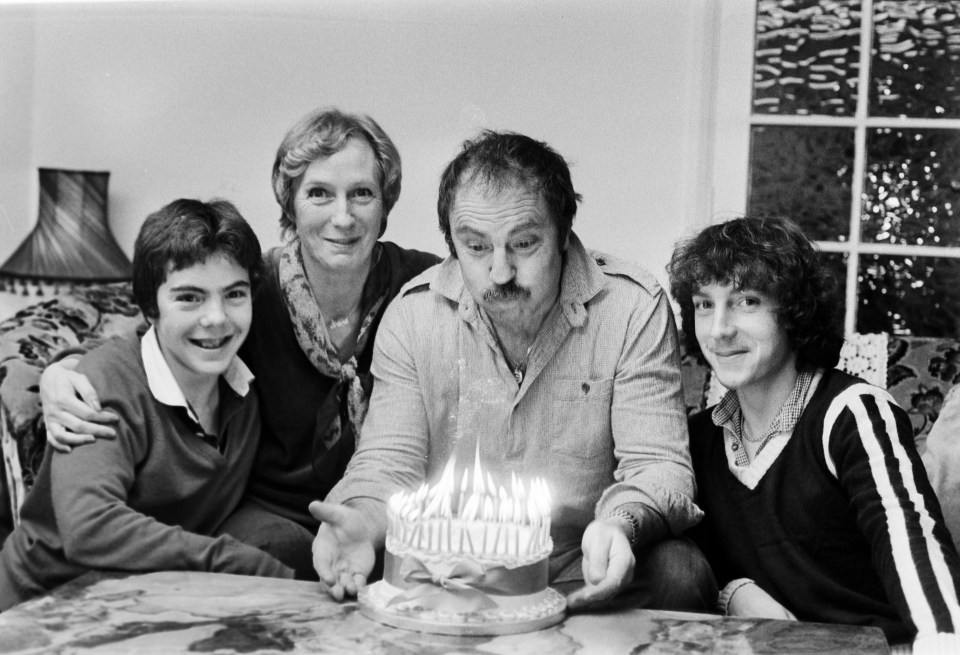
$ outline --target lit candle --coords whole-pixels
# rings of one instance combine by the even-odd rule
[[[457,516],[462,518],[463,514],[462,515],[464,499],[467,493],[468,479],[468,471],[464,470],[461,480],[460,491],[457,504]]]
[[[477,555],[477,553],[469,529],[467,529],[467,526],[462,526],[466,534],[467,539],[470,549],[470,555]]]

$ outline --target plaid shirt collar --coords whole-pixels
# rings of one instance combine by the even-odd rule
[[[757,454],[767,445],[771,438],[779,434],[792,432],[805,406],[805,400],[815,375],[814,371],[806,370],[799,374],[791,393],[763,435]],[[728,391],[712,411],[712,421],[716,426],[725,428],[733,434],[736,440],[742,444],[744,440],[742,432],[742,412],[736,392]],[[740,447],[737,454],[738,465],[747,465],[745,449]],[[741,455],[744,461],[740,463]]]

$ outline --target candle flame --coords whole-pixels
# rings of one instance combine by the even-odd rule
[[[525,481],[514,472],[510,473],[510,485],[497,485],[491,473],[481,467],[478,446],[474,466],[459,473],[459,485],[455,457],[451,457],[435,485],[423,484],[414,491],[399,491],[388,500],[389,512],[400,522],[394,525],[395,534],[401,534],[403,543],[417,547],[443,548],[476,555],[487,553],[520,557],[537,553],[550,544],[551,497],[545,480],[539,476]],[[483,532],[472,534],[465,524],[483,522]]]

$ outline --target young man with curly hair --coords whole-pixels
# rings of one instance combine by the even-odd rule
[[[841,311],[834,284],[815,247],[792,222],[781,219],[741,218],[709,227],[676,248],[668,268],[673,296],[678,301],[687,349],[711,367],[718,381],[729,390],[718,404],[690,418],[691,455],[698,487],[697,501],[706,517],[691,533],[719,578],[721,609],[729,615],[880,626],[891,643],[915,640],[915,652],[958,652],[960,563],[915,446],[909,418],[886,391],[836,369],[842,344]]]

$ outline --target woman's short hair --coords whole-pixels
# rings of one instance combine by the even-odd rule
[[[378,169],[384,212],[380,234],[386,229],[387,217],[400,196],[402,175],[400,154],[393,142],[376,121],[367,115],[346,113],[334,108],[319,108],[302,117],[287,133],[278,148],[272,171],[272,183],[275,197],[281,209],[280,225],[282,237],[286,240],[296,232],[295,196],[305,170],[316,160],[330,156],[342,150],[350,138],[361,138],[372,147]]]
[[[157,301],[158,291],[170,273],[207,261],[211,256],[226,256],[248,271],[252,292],[254,294],[262,275],[262,258],[260,244],[253,230],[232,203],[219,199],[206,202],[190,199],[178,199],[149,215],[140,229],[134,247],[132,284],[134,299],[146,318],[155,319],[159,316]]]
[[[581,197],[573,188],[569,167],[563,157],[547,144],[518,133],[485,130],[476,139],[464,141],[460,154],[446,167],[441,176],[438,200],[439,225],[453,257],[457,257],[451,233],[450,216],[459,188],[474,182],[490,185],[494,190],[516,185],[540,193],[557,228],[561,246],[566,243]]]
[[[708,227],[692,238],[678,244],[667,267],[672,295],[681,309],[681,324],[685,348],[701,363],[706,363],[695,333],[693,295],[710,283],[733,284],[736,288],[760,291],[778,301],[777,318],[785,328],[792,348],[796,352],[798,369],[836,366],[843,341],[842,309],[833,277],[823,264],[819,251],[794,223],[786,219],[745,217]]]

